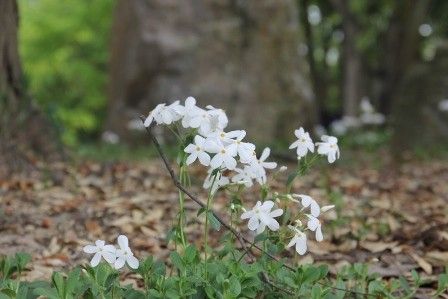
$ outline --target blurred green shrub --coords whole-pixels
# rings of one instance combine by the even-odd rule
[[[61,129],[63,141],[69,145],[77,145],[82,140],[98,134],[103,120],[105,116],[108,49],[109,36],[112,18],[112,11],[115,0],[19,0],[21,17],[20,32],[20,48],[29,90],[40,105],[49,115]]]

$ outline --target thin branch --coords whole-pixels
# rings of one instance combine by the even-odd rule
[[[253,253],[247,248],[247,244],[255,248],[273,260],[280,262],[283,266],[291,271],[295,272],[296,269],[285,263],[283,263],[281,259],[263,249],[252,241],[248,239],[233,228],[223,219],[217,213],[210,209],[210,211],[220,224],[229,231],[237,238],[243,249],[250,257],[253,262]],[[160,144],[154,134],[152,132],[154,123],[146,129],[155,146],[158,153],[168,171],[174,185],[181,191],[202,208],[206,208],[206,204],[200,200],[183,186],[176,177],[175,173],[162,149]],[[321,282],[316,282],[324,287],[328,287],[335,290],[338,290],[365,296],[373,296],[373,295],[366,293],[331,286]],[[263,280],[270,285],[275,288],[291,295],[296,295],[296,293],[278,286],[271,282],[265,273],[263,273]],[[145,120],[145,116],[139,116],[143,124]]]

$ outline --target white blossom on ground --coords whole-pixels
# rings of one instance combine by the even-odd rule
[[[186,164],[189,165],[191,164],[198,159],[201,164],[205,166],[209,166],[210,162],[210,157],[208,153],[206,152],[205,147],[205,138],[199,135],[196,135],[194,139],[194,144],[189,144],[184,150],[185,152],[189,154],[189,155],[186,160]]]
[[[362,123],[366,125],[380,125],[384,123],[385,121],[385,116],[382,114],[375,111],[375,109],[368,98],[369,97],[364,97],[361,101],[360,106],[361,114],[359,118],[361,122]]]
[[[273,231],[277,231],[279,228],[279,224],[275,218],[280,216],[284,213],[282,209],[278,209],[271,211],[274,206],[274,202],[268,200],[262,204],[259,200],[256,204],[253,209],[245,212],[241,215],[241,219],[245,220],[249,218],[248,225],[249,230],[254,231],[258,234],[262,233],[265,230],[266,226]]]
[[[305,131],[302,127],[297,130],[296,129],[294,133],[297,138],[297,140],[290,145],[289,149],[297,148],[296,149],[296,150],[298,158],[305,157],[308,152],[308,151],[313,153],[314,151],[314,144],[308,132],[305,132]]]
[[[341,136],[339,135],[344,135],[346,134],[348,130],[359,127],[360,125],[360,120],[357,118],[353,116],[345,116],[340,119],[333,121],[330,125],[331,131],[335,134]]]
[[[101,258],[104,258],[107,262],[111,264],[115,262],[116,258],[115,251],[115,247],[112,245],[106,245],[104,240],[98,240],[96,242],[95,240],[95,245],[86,245],[83,249],[84,252],[90,254],[94,254],[93,258],[91,259],[90,264],[92,267],[96,267],[99,263],[101,260]]]
[[[137,269],[139,267],[139,263],[138,259],[134,256],[129,246],[129,242],[127,237],[123,235],[120,235],[117,240],[120,249],[116,249],[115,253],[116,257],[116,259],[114,263],[114,268],[116,269],[120,269],[127,263],[129,267],[133,269]]]
[[[288,225],[288,229],[289,227],[294,233],[294,235],[286,247],[289,248],[295,245],[295,249],[296,251],[299,255],[303,255],[306,253],[307,249],[307,235],[295,227]]]
[[[308,217],[308,219],[307,228],[316,233],[315,234],[316,241],[320,242],[323,240],[323,236],[321,226],[320,220],[315,217],[311,215],[307,215]]]
[[[107,131],[103,132],[101,137],[104,142],[111,144],[118,144],[120,141],[120,137],[114,132],[110,131]]]
[[[325,135],[321,137],[322,142],[317,142],[316,144],[318,147],[318,151],[317,149],[318,154],[322,155],[327,156],[328,162],[331,163],[335,162],[340,156],[340,153],[338,145],[338,141],[337,137]]]

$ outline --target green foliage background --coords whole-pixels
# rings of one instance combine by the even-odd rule
[[[77,145],[84,138],[92,137],[99,133],[105,115],[108,50],[108,46],[114,0],[20,0],[20,48],[24,70],[29,90],[32,95],[43,109],[61,130],[63,142],[70,145]]]

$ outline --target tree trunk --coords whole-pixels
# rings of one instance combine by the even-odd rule
[[[0,3],[0,175],[4,175],[17,170],[29,162],[29,153],[47,155],[55,153],[55,140],[51,133],[52,131],[41,114],[32,104],[31,100],[25,94],[22,82],[22,72],[18,49],[18,42],[17,38],[19,17],[18,16],[18,6],[16,0],[1,0]]]
[[[359,103],[362,96],[362,57],[360,52],[356,45],[356,41],[358,34],[358,25],[354,16],[348,6],[348,1],[342,0],[331,0],[332,4],[341,16],[342,18],[342,25],[344,34],[343,49],[343,80],[342,84],[343,106],[343,114],[346,116],[357,116]]]
[[[385,68],[385,73],[382,91],[380,95],[380,112],[387,115],[389,114],[394,100],[397,96],[397,92],[410,66],[413,66],[418,59],[418,55],[420,38],[418,34],[418,26],[423,23],[425,17],[426,17],[430,1],[428,0],[412,1],[402,0],[395,3],[394,13],[391,19],[385,40],[384,54],[385,58],[384,64]]]

